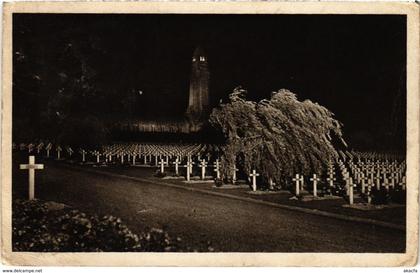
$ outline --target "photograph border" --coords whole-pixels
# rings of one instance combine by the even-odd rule
[[[398,266],[412,266],[417,263],[418,251],[418,226],[419,208],[418,203],[419,171],[419,62],[419,5],[415,3],[379,2],[229,2],[12,2],[3,4],[2,93],[1,132],[1,246],[2,262],[9,265],[56,266],[364,266],[377,266],[381,267]],[[406,235],[406,253],[259,253],[114,253],[59,253],[13,252],[11,239],[12,187],[11,175],[12,171],[12,19],[13,13],[84,13],[161,14],[398,14],[407,16],[407,167],[407,206]]]

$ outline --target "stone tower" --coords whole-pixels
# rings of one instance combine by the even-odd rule
[[[193,120],[197,120],[203,118],[208,113],[209,109],[209,73],[207,57],[201,47],[197,47],[193,53],[192,62],[192,66],[190,82],[189,95],[189,100],[188,107],[186,111],[186,115],[189,119]]]

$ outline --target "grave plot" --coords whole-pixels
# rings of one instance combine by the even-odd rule
[[[214,145],[193,143],[172,144],[166,143],[116,143],[94,150],[90,150],[80,147],[74,152],[73,148],[69,146],[54,145],[50,141],[46,146],[43,141],[36,143],[13,145],[14,151],[48,159],[70,163],[98,167],[148,167],[156,170],[155,176],[168,181],[179,180],[187,184],[210,183],[219,189],[226,189],[247,188],[249,193],[258,195],[265,194],[288,193],[292,195],[289,199],[304,202],[340,199],[346,200],[348,208],[364,210],[372,210],[388,207],[405,205],[406,187],[406,164],[404,158],[398,155],[361,152],[339,152],[340,157],[335,161],[330,160],[324,171],[307,175],[297,173],[292,177],[284,177],[280,179],[275,177],[262,177],[258,170],[254,169],[249,173],[244,173],[242,168],[237,168],[240,164],[236,163],[230,172],[230,179],[227,184],[222,171],[224,167],[219,152],[220,148]],[[51,150],[55,150],[55,155],[51,155]],[[29,166],[36,166],[29,162]]]

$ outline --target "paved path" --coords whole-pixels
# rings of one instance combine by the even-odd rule
[[[173,236],[178,236],[191,245],[204,246],[209,240],[216,251],[265,252],[403,252],[405,247],[405,234],[399,231],[362,224],[357,224],[325,217],[290,211],[257,204],[169,187],[125,179],[118,179],[107,176],[69,169],[64,166],[49,165],[38,177],[36,193],[38,198],[65,203],[88,213],[110,214],[120,217],[134,232],[140,232],[145,227],[163,227]],[[22,195],[27,182],[27,173],[14,171],[15,195]]]

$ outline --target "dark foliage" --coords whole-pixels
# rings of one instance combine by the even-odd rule
[[[70,208],[51,209],[47,203],[38,200],[28,201],[16,200],[13,204],[12,226],[13,230],[12,239],[14,251],[59,252],[82,252],[103,251],[124,252],[145,251],[152,252],[175,251],[197,251],[181,244],[181,239],[172,239],[167,233],[160,229],[151,229],[138,235],[134,233],[118,218],[111,216],[100,217],[96,215],[92,216]],[[206,246],[206,251],[212,250],[210,246]]]
[[[280,178],[290,177],[297,173],[308,175],[312,173],[320,173],[328,165],[328,160],[336,159],[338,155],[332,140],[334,136],[346,145],[342,137],[341,124],[333,118],[333,114],[326,108],[316,103],[306,100],[302,102],[297,100],[296,95],[285,89],[272,93],[271,99],[264,99],[257,103],[245,99],[246,91],[239,87],[234,90],[230,96],[230,101],[214,109],[210,117],[210,122],[222,131],[225,136],[227,144],[222,151],[222,172],[225,178],[230,178],[235,163],[248,174],[255,168],[266,182],[270,177],[281,184]]]

